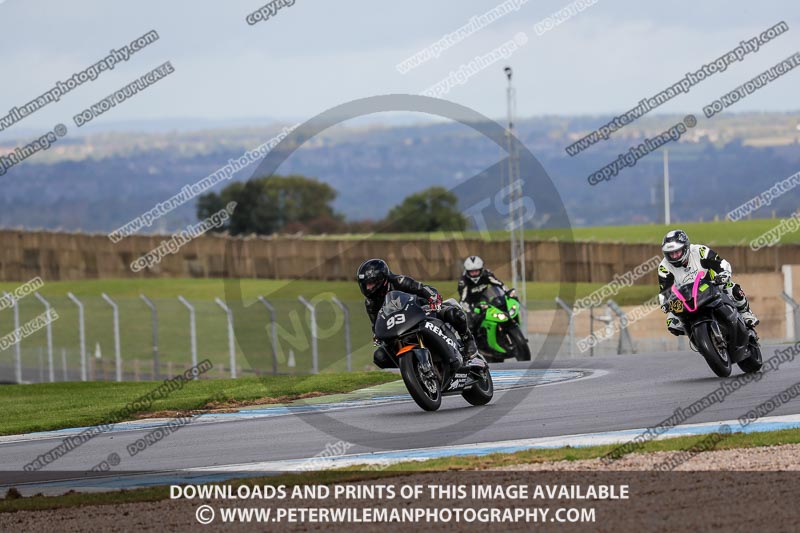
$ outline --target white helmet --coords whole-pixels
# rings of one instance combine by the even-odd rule
[[[484,261],[478,256],[469,256],[464,262],[464,270],[466,274],[473,283],[477,282],[480,278],[483,273]]]

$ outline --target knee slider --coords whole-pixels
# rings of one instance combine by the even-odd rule
[[[739,302],[743,301],[747,298],[746,297],[745,293],[739,284],[734,284],[733,288],[732,289],[732,294],[734,299]]]

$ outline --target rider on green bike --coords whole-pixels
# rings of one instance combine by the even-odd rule
[[[470,329],[474,333],[484,319],[484,311],[475,312],[475,305],[482,300],[484,290],[491,285],[498,286],[510,297],[515,297],[515,290],[507,288],[505,284],[490,270],[484,267],[484,261],[478,256],[469,256],[464,263],[464,271],[458,285],[458,291],[461,304],[468,316]]]

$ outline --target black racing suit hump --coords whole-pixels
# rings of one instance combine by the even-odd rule
[[[473,305],[481,300],[484,290],[488,287],[492,285],[501,287],[504,292],[509,291],[503,282],[498,279],[490,269],[484,269],[479,279],[474,282],[464,273],[458,283],[458,292],[460,301]]]
[[[374,298],[366,298],[365,303],[366,311],[373,327],[383,303],[386,293],[396,290],[411,294],[427,300],[439,294],[435,288],[421,283],[408,276],[394,274],[390,273],[388,279],[388,285],[387,290],[378,297]]]

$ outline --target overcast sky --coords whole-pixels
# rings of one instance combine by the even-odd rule
[[[165,61],[172,61],[175,73],[96,120],[109,122],[180,117],[219,119],[265,117],[289,120],[305,119],[351,99],[387,93],[420,93],[478,55],[486,54],[524,31],[529,40],[508,59],[481,71],[443,97],[498,119],[505,114],[503,66],[507,63],[515,68],[519,115],[606,113],[626,110],[715,58],[783,19],[791,30],[733,66],[658,109],[662,112],[701,112],[702,106],[800,49],[800,11],[796,0],[753,1],[685,0],[662,2],[631,0],[598,0],[584,11],[542,35],[536,34],[535,25],[570,2],[563,0],[532,0],[405,75],[394,68],[399,62],[502,2],[498,0],[403,0],[298,0],[266,21],[249,26],[244,17],[265,4],[259,0],[195,1],[139,0],[135,2],[0,0],[0,62],[2,69],[0,116],[13,106],[24,104],[44,91],[151,29],[157,30],[161,39],[126,61],[0,134],[0,141],[22,128],[51,128],[60,121],[74,128],[70,117]],[[737,104],[735,110],[796,110],[800,73],[793,72]]]

